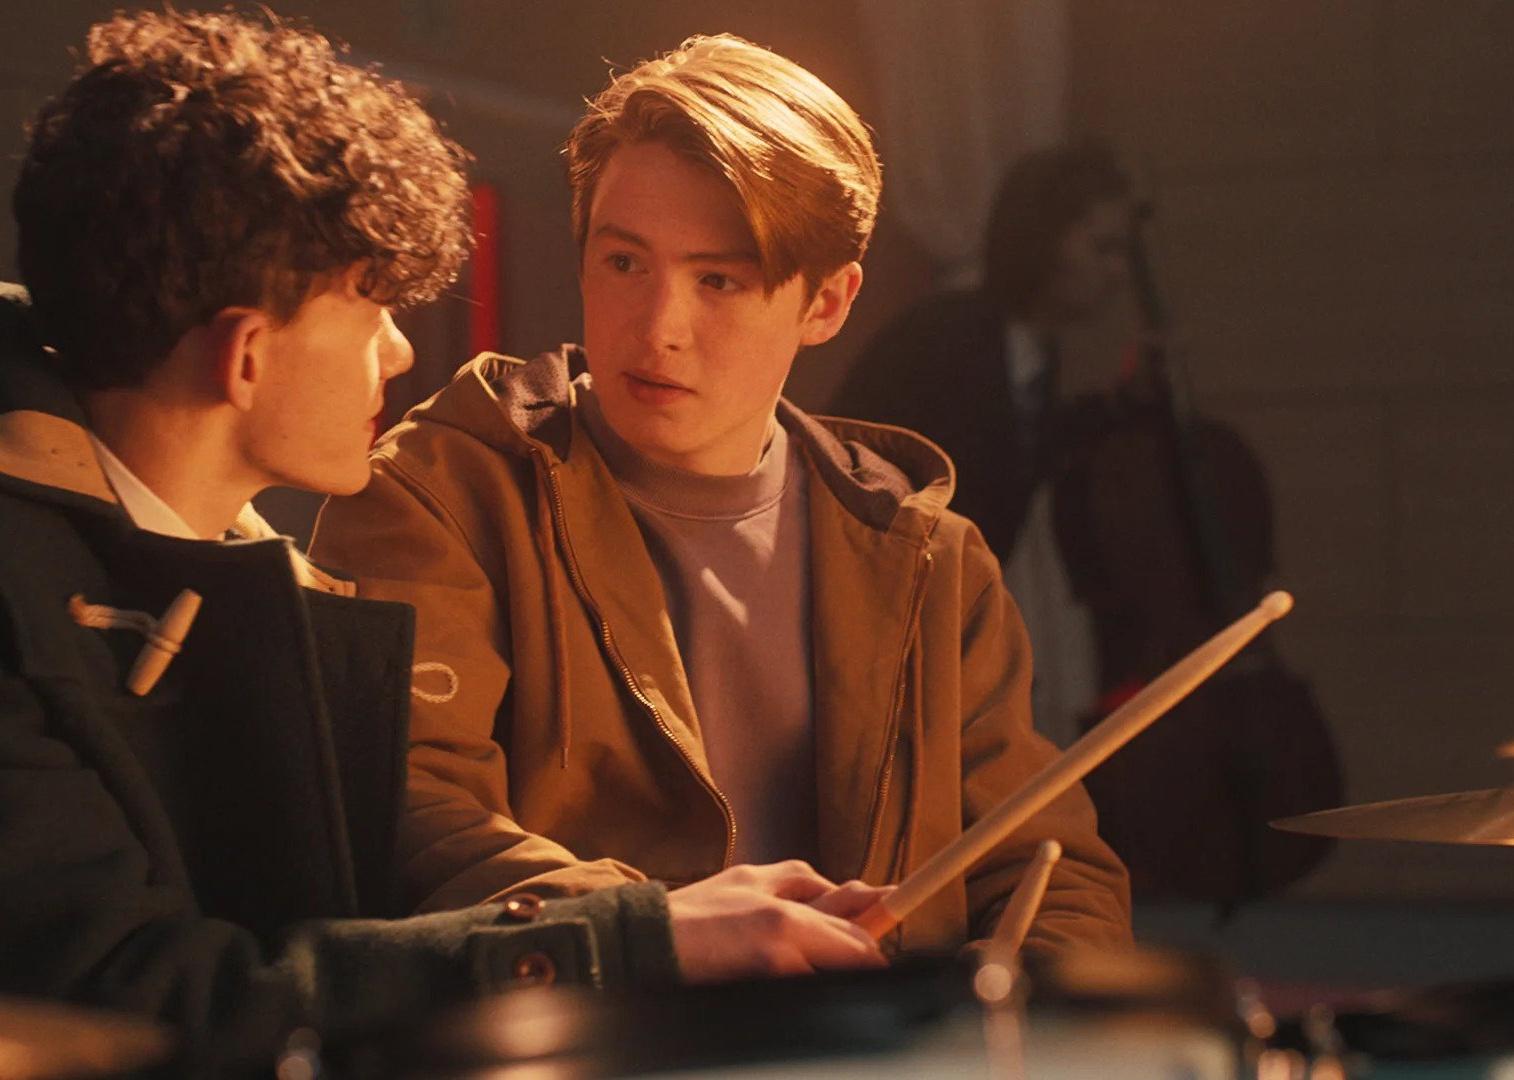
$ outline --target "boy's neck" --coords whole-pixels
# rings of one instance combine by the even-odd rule
[[[157,497],[174,510],[200,539],[218,539],[231,527],[241,509],[261,487],[235,458],[225,426],[213,410],[194,403],[162,397],[146,388],[100,390],[83,395],[82,403],[94,435]]]

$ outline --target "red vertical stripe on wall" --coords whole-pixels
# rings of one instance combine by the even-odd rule
[[[469,280],[469,330],[470,354],[501,347],[501,216],[497,189],[491,184],[479,183],[472,186],[473,225],[475,244]]]

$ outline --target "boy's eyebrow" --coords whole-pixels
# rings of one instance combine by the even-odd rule
[[[591,238],[595,239],[603,237],[608,237],[626,242],[642,248],[650,248],[649,244],[644,237],[632,231],[610,223],[606,223],[598,226],[594,229]]]
[[[736,263],[760,265],[761,261],[759,254],[753,249],[746,248],[724,251],[702,251],[690,252],[681,256],[681,262],[713,262]],[[605,223],[596,227],[591,235],[591,239],[607,237],[647,250],[652,247],[647,239],[634,231],[612,223]]]

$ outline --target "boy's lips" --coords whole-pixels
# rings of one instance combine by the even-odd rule
[[[692,392],[692,388],[668,376],[649,369],[629,369],[624,373],[627,378],[655,386],[660,386]]]
[[[656,406],[671,404],[693,394],[692,389],[664,376],[641,370],[632,370],[621,373],[628,392],[632,398],[643,404]]]

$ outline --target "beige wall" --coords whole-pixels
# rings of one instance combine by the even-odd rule
[[[1514,164],[1514,6],[1497,0],[1448,4],[1425,0],[1263,4],[1186,0],[1149,4],[1077,0],[1072,92],[1080,125],[1112,135],[1144,172],[1158,205],[1160,261],[1204,407],[1242,430],[1268,468],[1276,498],[1282,583],[1297,592],[1298,607],[1283,636],[1288,656],[1314,678],[1345,755],[1349,799],[1363,801],[1510,783],[1514,763],[1495,760],[1493,746],[1514,737]],[[1348,845],[1299,892],[1306,894],[1514,896],[1514,860],[1508,851]]]

